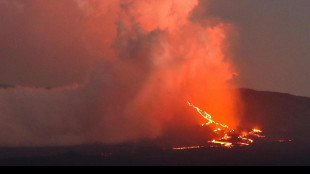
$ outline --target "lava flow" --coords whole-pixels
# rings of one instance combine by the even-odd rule
[[[209,143],[222,145],[221,146],[223,147],[230,148],[238,146],[248,146],[254,143],[254,139],[257,138],[264,138],[266,137],[262,135],[262,131],[258,129],[254,129],[250,130],[252,131],[239,133],[233,129],[232,129],[227,125],[216,122],[211,115],[197,107],[189,102],[188,101],[189,106],[190,106],[196,109],[196,110],[202,117],[208,121],[208,122],[202,125],[203,126],[208,126],[212,127],[215,134],[219,136],[220,137],[209,142]]]
[[[196,149],[202,148],[205,146],[192,146],[188,147],[180,147],[172,148],[172,150],[183,150]]]

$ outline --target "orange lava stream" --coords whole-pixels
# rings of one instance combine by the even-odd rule
[[[171,150],[183,150],[196,149],[202,148],[205,146],[191,146],[187,147],[180,147],[174,148]]]
[[[209,121],[201,126],[211,126],[216,128],[212,130],[214,131],[214,133],[218,135],[224,135],[220,137],[220,138],[209,141],[209,143],[222,145],[221,146],[223,147],[230,148],[237,146],[249,146],[254,143],[254,140],[249,137],[261,138],[265,138],[266,137],[260,134],[264,133],[262,131],[258,129],[254,129],[249,132],[243,132],[242,134],[238,135],[234,129],[232,129],[227,125],[222,124],[215,121],[214,121],[212,116],[189,102],[188,101],[188,105],[192,107],[204,118]]]

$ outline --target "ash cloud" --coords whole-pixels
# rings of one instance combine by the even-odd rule
[[[95,142],[110,143],[117,143],[157,138],[163,134],[167,126],[173,124],[200,124],[194,113],[189,113],[185,102],[188,100],[202,107],[208,107],[210,112],[220,116],[218,121],[229,122],[234,127],[238,125],[238,119],[235,115],[236,107],[234,103],[238,96],[227,89],[234,86],[229,82],[233,79],[234,69],[230,58],[225,54],[228,48],[227,35],[232,26],[219,21],[210,25],[192,21],[194,12],[199,6],[199,1],[195,0],[178,1],[174,0],[108,0],[104,1],[94,0],[70,0],[64,1],[44,0],[0,0],[0,15],[2,19],[0,33],[5,36],[1,41],[1,59],[10,69],[2,67],[0,79],[11,84],[17,84],[17,88],[0,89],[0,146],[37,146],[82,144]],[[51,85],[51,89],[41,88]],[[14,64],[11,59],[16,60]]]

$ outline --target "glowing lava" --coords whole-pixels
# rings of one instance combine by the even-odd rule
[[[191,146],[187,147],[180,147],[174,148],[171,150],[184,150],[197,149],[203,148],[205,146]]]
[[[214,133],[220,136],[220,138],[209,141],[209,143],[222,145],[221,146],[223,147],[230,148],[237,146],[248,146],[254,143],[254,138],[264,138],[266,137],[260,134],[264,133],[262,131],[258,129],[254,129],[248,132],[239,133],[233,129],[232,129],[227,125],[222,124],[215,121],[211,115],[197,107],[189,102],[188,101],[189,106],[193,107],[200,115],[208,121],[208,122],[202,125],[203,126],[209,126],[213,128]]]

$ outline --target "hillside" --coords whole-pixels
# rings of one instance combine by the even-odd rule
[[[67,147],[15,148],[0,148],[0,165],[309,165],[310,163],[310,132],[308,128],[310,124],[310,98],[294,96],[293,95],[270,92],[263,92],[246,89],[240,89],[241,99],[244,104],[244,112],[241,121],[240,128],[251,128],[257,126],[263,129],[268,141],[263,141],[248,147],[237,147],[232,149],[218,148],[207,148],[179,151],[174,151],[170,148],[174,146],[191,145],[200,145],[206,142],[207,136],[210,130],[199,127],[187,127],[180,129],[176,127],[172,128],[162,137],[156,140],[141,141],[117,145],[109,145],[97,144]],[[294,140],[291,142],[280,143],[277,140],[287,139]]]

